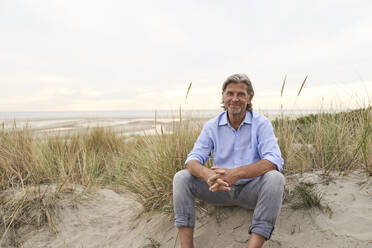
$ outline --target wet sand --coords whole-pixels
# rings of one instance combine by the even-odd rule
[[[84,132],[95,127],[107,127],[121,135],[133,135],[154,134],[157,132],[161,132],[161,129],[166,132],[175,124],[179,122],[179,118],[154,118],[142,117],[138,118],[124,117],[104,117],[100,118],[71,118],[51,119],[43,118],[31,119],[5,120],[3,123],[5,130],[10,130],[15,128],[19,129],[26,128],[34,133],[38,136],[47,135],[64,135]],[[210,118],[192,118],[193,121],[198,122],[204,122]]]

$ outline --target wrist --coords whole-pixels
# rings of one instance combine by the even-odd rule
[[[236,167],[238,168],[231,169],[233,170],[233,174],[237,180],[243,179],[242,172],[240,168],[241,167]]]

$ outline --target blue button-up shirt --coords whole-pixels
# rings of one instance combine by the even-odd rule
[[[204,126],[199,137],[194,145],[193,149],[188,155],[185,164],[192,160],[198,160],[203,166],[209,158],[213,149],[213,165],[230,169],[251,164],[263,159],[265,159],[276,165],[278,171],[281,171],[284,162],[281,156],[281,153],[270,121],[265,117],[257,113],[247,111],[244,119],[237,131],[231,126],[228,120],[226,111],[216,117],[208,121]],[[243,183],[250,179],[243,179],[236,183]]]

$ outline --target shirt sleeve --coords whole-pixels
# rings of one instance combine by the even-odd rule
[[[196,142],[195,143],[193,148],[191,152],[189,153],[185,162],[185,166],[190,160],[195,160],[199,161],[202,165],[204,165],[211,155],[211,151],[213,148],[213,144],[211,136],[209,134],[208,127],[209,126],[205,125],[202,130]]]
[[[284,163],[283,157],[282,159],[281,154],[277,141],[277,138],[275,137],[272,125],[270,121],[266,119],[265,121],[260,124],[257,134],[258,136],[258,152],[261,158],[261,159],[265,159],[276,165],[278,171],[281,171]]]

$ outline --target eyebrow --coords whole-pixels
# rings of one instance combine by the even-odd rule
[[[238,91],[237,94],[243,94],[241,93],[247,94],[249,94],[245,91]],[[230,90],[226,90],[226,93],[232,93],[234,92]]]

